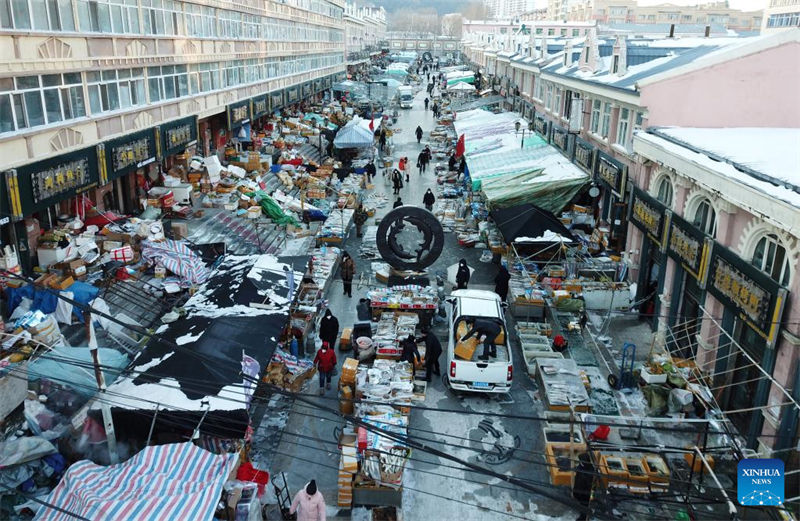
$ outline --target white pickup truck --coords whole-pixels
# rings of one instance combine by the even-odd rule
[[[504,305],[496,293],[482,290],[455,290],[447,299],[449,331],[447,353],[449,385],[453,390],[488,393],[506,393],[510,391],[513,377],[513,363],[504,316]],[[497,355],[486,361],[479,359],[483,353],[483,341],[474,337],[461,343],[462,336],[470,330],[474,319],[496,321],[501,331],[495,340]]]

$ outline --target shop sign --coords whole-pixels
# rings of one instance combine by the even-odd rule
[[[634,187],[631,203],[631,209],[630,222],[643,231],[663,250],[664,240],[665,224],[667,220],[666,209],[661,203],[637,187]]]
[[[310,82],[307,82],[303,84],[301,88],[301,92],[302,98],[306,98],[310,97],[312,93],[312,89],[311,84]]]
[[[162,154],[164,157],[181,152],[191,145],[196,143],[197,139],[197,120],[196,116],[192,116],[184,118],[161,125],[160,129]]]
[[[281,89],[281,91],[274,92],[270,94],[270,106],[271,104],[270,110],[275,111],[283,108],[284,104],[284,93]]]
[[[250,122],[251,116],[251,104],[249,99],[247,100],[243,100],[233,104],[228,105],[227,109],[228,129],[233,130],[240,127],[245,124]]]
[[[786,291],[774,280],[718,243],[714,243],[712,250],[707,288],[722,304],[737,311],[740,317],[770,344],[774,344],[782,314],[786,295]]]
[[[294,103],[299,100],[299,89],[297,86],[286,89],[286,100],[288,104]]]
[[[323,80],[321,79],[317,79],[313,80],[313,89],[314,93],[318,93],[323,90]]]
[[[253,119],[257,119],[269,113],[269,101],[267,95],[260,95],[260,96],[252,98],[251,102]]]
[[[553,124],[551,127],[551,140],[552,144],[563,152],[567,157],[571,157],[572,147],[572,140],[573,136],[565,129],[559,126]]]
[[[593,146],[580,138],[576,137],[575,140],[574,162],[590,174],[592,171],[595,154],[595,150]]]
[[[538,133],[545,138],[547,137],[548,123],[544,116],[540,115],[536,115],[534,119],[534,130]]]
[[[612,190],[612,191],[618,198],[622,199],[625,189],[625,180],[626,168],[614,158],[603,152],[598,150],[595,162],[595,174],[600,181]]]
[[[697,280],[702,281],[704,268],[708,250],[707,243],[705,235],[681,217],[673,214],[670,219],[668,238],[666,249],[667,254],[681,264],[687,272]]]
[[[90,147],[67,154],[10,170],[5,173],[7,190],[0,190],[2,198],[0,205],[5,218],[9,213],[16,221],[98,185],[98,159],[96,147]]]
[[[101,185],[106,183],[155,161],[157,154],[155,133],[154,129],[149,129],[111,140],[105,143],[102,153],[105,158],[106,170],[101,173]]]

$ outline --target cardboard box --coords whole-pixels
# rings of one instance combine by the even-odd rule
[[[72,276],[68,276],[62,280],[57,284],[57,288],[61,290],[65,290],[66,289],[74,283],[75,281]]]
[[[454,350],[454,353],[456,357],[466,360],[472,360],[473,357],[479,343],[479,339],[473,337],[462,342],[458,342]]]
[[[340,379],[340,381],[346,384],[354,384],[355,382],[359,361],[353,358],[347,358],[343,364]]]

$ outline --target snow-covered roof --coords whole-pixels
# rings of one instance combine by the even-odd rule
[[[656,145],[672,154],[690,161],[698,165],[800,208],[800,129],[796,128],[659,128],[637,133],[636,138]]]

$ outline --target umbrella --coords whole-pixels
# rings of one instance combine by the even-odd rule
[[[374,133],[354,120],[347,125],[339,130],[334,140],[334,145],[338,148],[362,148],[372,146],[374,141]]]
[[[555,215],[548,211],[530,204],[523,204],[517,206],[491,211],[490,216],[496,224],[507,243],[519,242],[524,243],[548,243],[561,242],[573,244],[578,243],[573,235]]]
[[[456,263],[447,268],[447,279],[452,285],[457,285],[456,278],[457,272],[460,264]],[[474,273],[475,269],[469,266],[470,274],[471,275]]]

